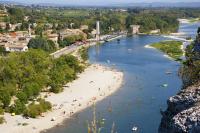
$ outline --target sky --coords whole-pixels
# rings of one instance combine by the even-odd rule
[[[45,3],[62,4],[69,4],[69,5],[73,4],[82,5],[93,4],[96,5],[94,4],[102,5],[109,4],[113,4],[130,3],[136,3],[149,2],[147,3],[156,2],[197,2],[199,1],[200,3],[200,0],[167,0],[169,1],[163,0],[0,0],[1,1],[10,1],[26,3]]]

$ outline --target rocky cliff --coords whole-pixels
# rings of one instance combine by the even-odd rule
[[[183,87],[179,93],[174,96],[169,98],[167,102],[168,106],[167,110],[161,113],[163,117],[162,118],[159,129],[159,133],[200,133],[200,58],[196,58],[200,56],[200,49],[195,48],[200,46],[200,28],[199,28],[197,33],[197,37],[195,41],[190,45],[187,47],[186,52],[186,60],[183,64],[183,68],[181,70],[181,76],[183,80]]]
[[[166,111],[164,112],[162,112],[163,118],[162,118],[159,130],[159,133],[199,133],[200,131],[200,85],[198,82],[197,84],[190,86],[182,90],[176,95],[172,97],[170,97],[167,103],[168,103],[168,107]]]

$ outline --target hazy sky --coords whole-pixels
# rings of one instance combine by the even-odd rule
[[[200,0],[167,0],[169,1],[163,0],[0,0],[1,1],[13,1],[18,2],[33,3],[49,3],[62,4],[60,3],[67,4],[80,4],[78,5],[83,4],[106,4],[111,3],[109,4],[125,3],[133,3],[138,2],[136,3],[140,2],[138,3],[145,2],[197,2]]]

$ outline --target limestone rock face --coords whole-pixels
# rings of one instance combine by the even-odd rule
[[[168,105],[168,107],[166,111],[161,113],[163,115],[159,129],[159,133],[200,133],[200,88],[199,84],[197,85],[190,86],[182,90],[176,95],[172,97],[170,97],[167,103]]]

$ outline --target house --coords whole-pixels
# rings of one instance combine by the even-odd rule
[[[61,31],[60,30],[59,35],[60,39],[62,40],[67,37],[69,36],[78,35],[83,35],[86,40],[87,36],[84,32],[79,29],[65,29]]]
[[[47,36],[49,40],[53,41],[55,44],[57,48],[59,48],[58,41],[58,39],[59,35],[57,34],[48,34],[48,36]]]
[[[81,25],[80,29],[83,31],[84,30],[88,30],[89,29],[88,25]]]
[[[95,36],[97,33],[96,29],[93,29],[91,32],[91,34]]]
[[[0,45],[4,47],[6,51],[11,52],[17,51],[21,52],[29,50],[28,49],[27,45],[29,41],[32,38],[28,35],[28,31],[16,31],[18,32],[13,32],[2,34],[0,34]]]
[[[53,24],[47,23],[46,22],[45,26],[48,30],[49,29],[53,28]]]
[[[138,34],[139,32],[140,25],[130,25],[132,34]]]
[[[28,22],[29,20],[29,16],[25,16],[24,19],[24,21]]]
[[[4,46],[6,51],[9,52],[23,52],[28,51],[28,46],[27,45],[19,44],[14,44],[16,45],[10,44],[5,44],[5,46]]]
[[[16,28],[20,28],[22,24],[23,23],[18,23],[16,24],[10,24],[10,30],[8,31],[15,31]]]
[[[49,30],[46,30],[42,33],[45,35],[49,35],[53,33],[53,30],[51,29],[47,29]]]
[[[0,22],[0,28],[5,29],[6,29],[6,22]]]

